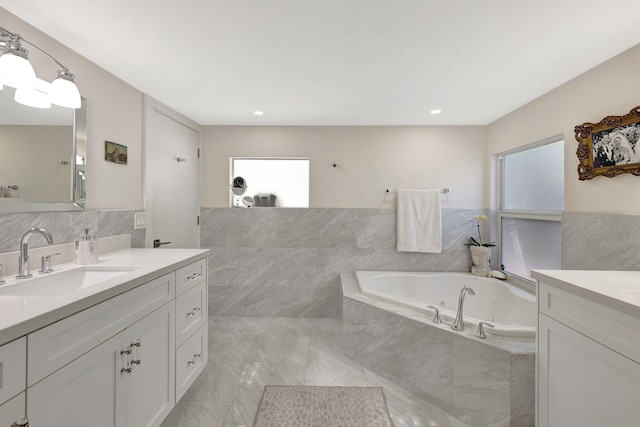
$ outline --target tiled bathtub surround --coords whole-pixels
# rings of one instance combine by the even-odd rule
[[[343,341],[345,354],[353,360],[420,397],[431,402],[465,422],[474,426],[526,427],[534,425],[534,338],[501,337],[490,335],[483,342],[474,336],[474,330],[466,329],[463,333],[451,331],[449,324],[434,325],[430,315],[389,303],[361,294],[354,273],[342,273],[344,334]]]
[[[0,214],[0,253],[15,251],[19,250],[21,236],[28,228],[39,227],[47,229],[53,236],[56,244],[69,243],[83,236],[85,228],[90,228],[92,236],[105,237],[124,234],[132,234],[132,247],[144,247],[145,229],[134,230],[134,210],[114,210],[112,211],[84,211]],[[30,247],[40,247],[46,244],[45,240],[35,237],[30,242]]]
[[[443,209],[443,250],[441,254],[401,253],[396,252],[396,209],[344,209],[202,208],[201,247],[213,250],[209,259],[209,307],[212,314],[222,316],[341,317],[341,296],[339,274],[346,271],[365,270],[426,271],[469,271],[471,263],[468,247],[464,244],[476,231],[472,216],[486,212],[482,210]]]

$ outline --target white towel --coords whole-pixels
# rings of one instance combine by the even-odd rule
[[[434,189],[432,190],[398,190],[397,209],[397,251],[408,252],[442,253],[442,233],[440,199],[440,190]]]

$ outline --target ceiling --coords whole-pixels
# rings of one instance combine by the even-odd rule
[[[202,125],[486,125],[634,45],[640,43],[640,0],[399,0],[49,0],[0,0],[1,6],[143,92],[154,97]],[[430,115],[430,109],[442,109],[442,114]],[[256,109],[265,112],[261,117],[253,114]],[[76,77],[81,87],[82,75]]]

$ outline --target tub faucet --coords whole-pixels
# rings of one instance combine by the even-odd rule
[[[30,264],[29,266],[28,242],[29,238],[32,234],[37,233],[42,234],[50,245],[54,243],[53,238],[50,232],[42,228],[31,228],[24,233],[21,239],[20,247],[19,266],[18,270],[19,274],[15,277],[18,279],[23,279],[33,277],[29,270]]]
[[[452,326],[452,330],[463,331],[465,327],[464,323],[463,314],[463,310],[465,295],[468,293],[473,296],[475,293],[473,289],[469,285],[465,285],[461,290],[459,295],[459,299],[457,312],[456,317]]]

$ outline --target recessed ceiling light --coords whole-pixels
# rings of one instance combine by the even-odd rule
[[[264,115],[264,112],[262,111],[254,111],[254,115],[258,115],[259,116]]]
[[[430,112],[430,114],[436,115],[434,114],[439,114],[443,111],[440,109],[432,109]]]

